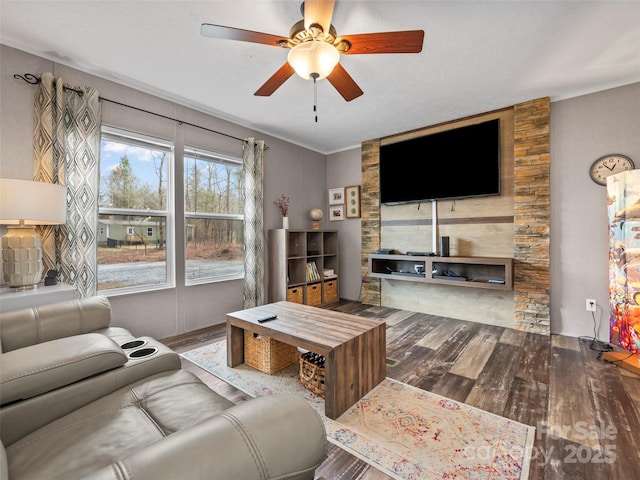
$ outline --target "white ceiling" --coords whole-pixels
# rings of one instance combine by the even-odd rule
[[[201,37],[200,26],[204,22],[287,36],[292,25],[301,18],[299,0],[127,1],[28,1],[0,0],[0,42],[56,61],[134,87],[326,154],[360,145],[363,141],[484,112],[548,95],[553,101],[640,81],[640,2],[526,1],[475,1],[337,0],[332,22],[340,35],[423,28],[425,36],[422,54],[342,56],[341,62],[365,94],[351,102],[345,102],[327,81],[318,82],[318,124],[313,121],[313,84],[294,75],[270,97],[256,97],[252,94],[285,62],[288,50],[249,43]]]

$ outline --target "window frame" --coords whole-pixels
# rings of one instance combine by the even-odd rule
[[[164,217],[166,230],[165,245],[166,281],[161,283],[97,290],[100,295],[113,296],[162,290],[176,288],[176,267],[175,262],[176,258],[175,217],[175,178],[176,164],[175,146],[172,141],[103,124],[101,128],[100,144],[105,140],[158,151],[164,151],[168,153],[168,159],[166,167],[166,203],[165,210],[139,209],[100,207],[98,201],[98,219],[103,215],[120,215],[141,216]],[[99,280],[96,276],[96,285]]]
[[[212,277],[206,277],[195,279],[189,279],[187,275],[187,227],[189,218],[200,219],[223,220],[241,220],[244,228],[244,222],[245,218],[244,214],[214,213],[193,212],[187,211],[185,199],[183,197],[184,239],[184,277],[186,286],[198,285],[233,280],[243,279],[245,275],[244,268],[241,274],[227,275],[223,275]],[[197,147],[192,145],[184,145],[183,150],[183,188],[186,193],[186,183],[184,177],[186,173],[187,158],[192,158],[196,160],[202,160],[235,167],[239,167],[242,172],[244,167],[244,163],[241,157],[237,157],[216,152],[206,148]]]

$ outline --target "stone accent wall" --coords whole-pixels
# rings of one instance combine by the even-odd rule
[[[377,278],[372,278],[367,275],[368,269],[368,254],[376,252],[380,247],[380,228],[381,224],[380,213],[379,174],[379,156],[380,140],[372,140],[362,143],[362,163],[361,214],[362,246],[361,250],[362,260],[362,275],[364,279],[362,287],[362,302],[367,304],[376,305],[381,305],[381,281]]]
[[[550,334],[550,328],[550,101],[548,97],[520,104],[514,106],[514,288],[515,292],[514,303],[515,328],[532,332]]]
[[[546,334],[550,333],[550,167],[550,98],[542,98],[514,106],[514,300],[514,327],[526,331]],[[362,271],[364,279],[362,294],[363,303],[381,305],[381,279],[373,279],[366,276],[368,269],[368,254],[380,249],[381,228],[379,194],[379,153],[380,139],[362,142]]]

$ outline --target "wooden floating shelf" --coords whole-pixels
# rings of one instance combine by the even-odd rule
[[[471,257],[453,256],[449,257],[405,255],[395,254],[368,254],[368,269],[370,277],[406,281],[447,285],[462,287],[501,290],[513,290],[513,259],[498,257]]]

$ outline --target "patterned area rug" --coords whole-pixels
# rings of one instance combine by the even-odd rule
[[[295,393],[305,398],[322,416],[329,441],[355,455],[391,477],[404,480],[439,479],[527,479],[535,428],[492,414],[388,378],[335,421],[324,416],[324,402],[322,398],[306,390],[299,381],[297,364],[272,375],[267,375],[243,364],[235,368],[226,367],[226,342],[220,342],[185,352],[182,356],[226,382],[254,397],[281,392]]]

